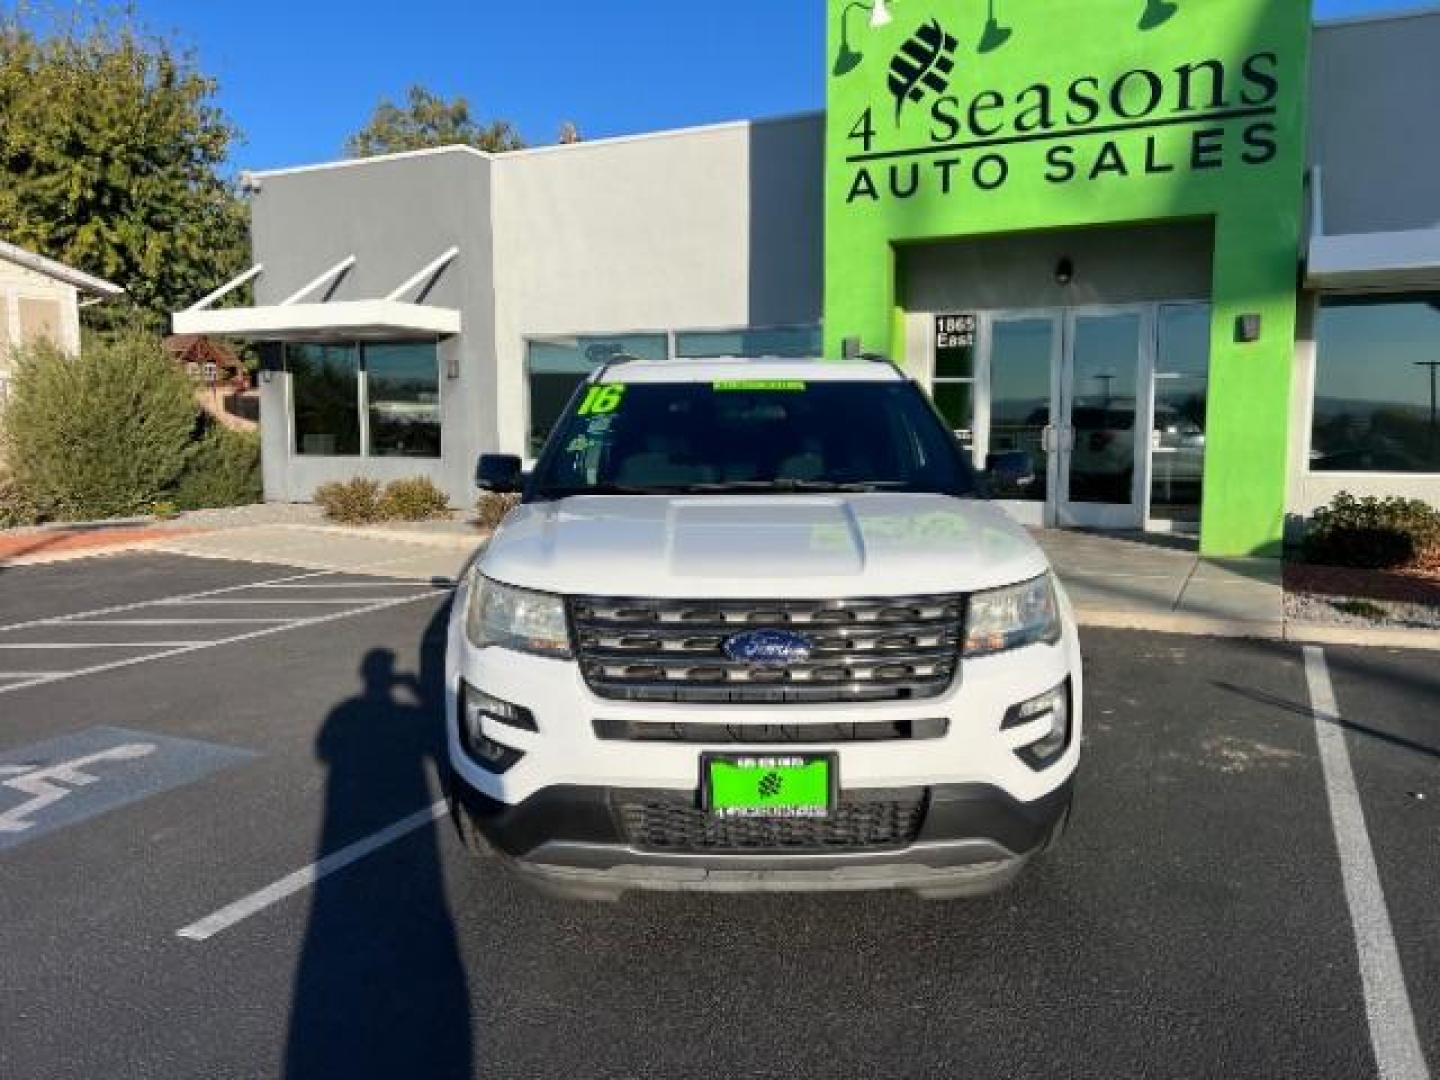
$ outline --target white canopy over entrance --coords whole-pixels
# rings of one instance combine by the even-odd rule
[[[304,302],[314,294],[346,273],[357,261],[353,254],[335,264],[278,304],[253,307],[214,309],[214,302],[264,273],[263,263],[254,266],[172,318],[174,333],[218,336],[267,341],[374,340],[427,340],[460,334],[462,326],[461,311],[405,300],[428,284],[460,253],[454,246],[409,277],[383,298],[359,300]]]

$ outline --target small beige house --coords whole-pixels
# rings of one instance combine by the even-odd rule
[[[80,345],[79,308],[83,302],[116,298],[125,292],[121,287],[53,260],[0,240],[0,402],[6,397],[11,369],[11,353],[16,346],[47,339],[73,352],[78,352]]]

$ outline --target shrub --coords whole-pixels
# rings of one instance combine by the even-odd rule
[[[173,492],[173,501],[180,509],[189,510],[247,505],[263,501],[260,439],[257,435],[216,425],[209,428],[199,441]]]
[[[381,509],[381,485],[373,480],[357,478],[346,482],[332,482],[319,486],[314,495],[315,501],[322,509],[328,519],[346,524],[370,524],[383,520]]]
[[[1367,568],[1394,568],[1414,565],[1433,557],[1440,549],[1440,512],[1419,499],[1356,497],[1341,491],[1330,504],[1314,513],[1304,541],[1304,554],[1307,562]]]
[[[477,524],[483,529],[492,530],[498,527],[508,513],[520,503],[520,495],[511,493],[504,494],[485,492],[480,496],[476,506]]]
[[[167,500],[154,503],[150,509],[151,516],[160,521],[168,521],[176,519],[179,515],[181,509],[174,503]]]
[[[89,338],[78,358],[46,343],[19,350],[3,425],[4,452],[15,480],[42,514],[67,519],[114,517],[144,512],[176,482],[190,458],[198,410],[188,380],[166,354],[157,338],[131,331],[107,339]]]
[[[432,481],[424,477],[417,477],[409,479],[394,481],[385,487],[379,510],[386,519],[408,521],[421,521],[447,517],[449,513],[449,499]]]
[[[0,528],[10,528],[38,524],[43,518],[39,508],[26,491],[4,467],[0,465]]]

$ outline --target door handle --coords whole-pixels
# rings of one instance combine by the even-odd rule
[[[1056,430],[1054,425],[1046,425],[1042,431],[1042,438],[1041,442],[1042,450],[1047,454],[1054,454],[1056,451]]]

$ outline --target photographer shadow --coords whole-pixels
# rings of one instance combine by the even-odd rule
[[[322,877],[312,891],[309,919],[297,972],[283,1074],[293,1080],[422,1075],[430,1078],[471,1077],[474,1054],[469,986],[446,896],[439,830],[449,826],[443,815],[355,864]],[[396,671],[396,655],[388,649],[371,650],[361,663],[362,690],[330,711],[318,736],[315,750],[327,769],[325,815],[317,855],[318,860],[436,802],[428,773],[444,754],[443,683],[446,608],[442,607],[423,640],[419,676]]]

